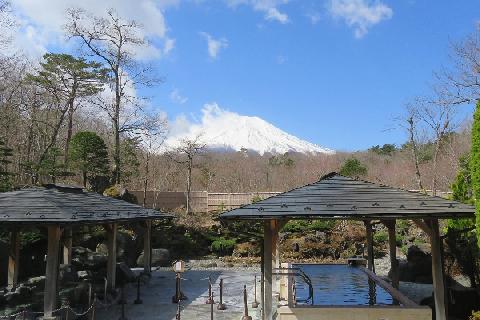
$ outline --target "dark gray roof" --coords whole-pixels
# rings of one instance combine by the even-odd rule
[[[395,188],[342,176],[336,173],[331,173],[323,177],[319,181],[269,198],[222,214],[221,219],[332,219],[355,219],[359,220],[372,219],[397,219],[436,218],[474,217],[475,207],[437,197]]]
[[[5,193],[0,193],[0,224],[87,224],[144,220],[162,219],[171,217],[170,215],[151,209],[147,209],[135,204],[90,192],[86,192],[79,188],[67,186],[49,186],[47,187],[33,187]]]

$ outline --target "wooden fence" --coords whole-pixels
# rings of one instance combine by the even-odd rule
[[[223,211],[227,210],[234,209],[246,204],[252,203],[253,200],[261,200],[279,194],[279,192],[238,193],[210,193],[206,191],[192,191],[190,204],[193,212],[199,212]],[[147,191],[146,198],[146,206],[150,208],[169,210],[173,210],[177,208],[186,207],[186,192],[165,192]],[[144,194],[143,191],[129,191],[136,196],[140,204],[142,203]]]

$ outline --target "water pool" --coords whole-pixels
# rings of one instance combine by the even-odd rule
[[[359,268],[346,265],[305,264],[294,264],[292,267],[301,268],[305,274],[309,276],[312,282],[313,290],[313,305],[357,306],[366,305],[391,305],[395,304],[391,295],[385,290],[369,278],[367,274]],[[297,301],[308,299],[308,287],[303,281],[296,281],[296,293]]]

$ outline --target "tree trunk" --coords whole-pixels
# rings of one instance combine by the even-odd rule
[[[114,118],[113,120],[114,124],[115,145],[114,150],[114,167],[115,165],[114,174],[114,180],[115,184],[121,184],[121,171],[120,138],[120,113],[121,97],[120,78],[118,70],[114,70],[115,78],[115,95]]]
[[[188,163],[188,168],[187,187],[187,209],[186,207],[187,213],[191,213],[191,208],[190,204],[191,196],[190,198],[191,192],[191,187],[192,173],[193,159],[190,157],[189,156]]]
[[[409,124],[409,130],[408,128],[410,142],[412,146],[412,154],[414,162],[416,179],[417,185],[419,189],[420,190],[424,190],[421,178],[421,175],[419,167],[418,152],[417,146],[415,140],[414,132],[415,130],[414,121],[412,117],[410,117],[407,121]]]
[[[73,132],[73,126],[74,102],[72,98],[69,102],[68,113],[67,133],[65,148],[64,160],[65,164],[67,164],[69,155],[69,144],[71,140]]]
[[[143,202],[143,207],[146,207],[146,202],[148,186],[149,165],[149,163],[150,155],[148,151],[146,152],[145,167],[145,172],[144,183]]]

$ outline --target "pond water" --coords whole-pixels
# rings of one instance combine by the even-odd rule
[[[369,278],[367,274],[358,268],[347,265],[306,264],[295,264],[294,267],[301,268],[306,275],[311,279],[313,288],[313,305],[374,305],[393,305],[394,301],[391,295],[385,290]],[[309,291],[308,286],[298,277],[296,277],[296,285],[297,301],[308,299]],[[299,302],[299,304],[307,304],[304,302]]]

